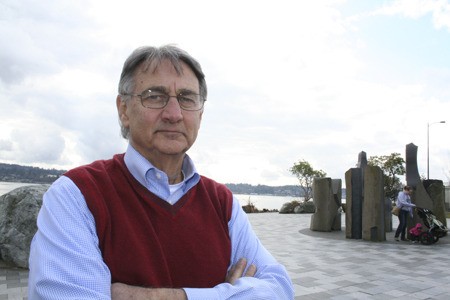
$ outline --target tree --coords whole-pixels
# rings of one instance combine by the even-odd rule
[[[300,187],[303,191],[304,198],[304,202],[308,201],[313,197],[312,192],[313,182],[314,178],[321,177],[325,177],[326,173],[321,170],[314,170],[310,163],[304,160],[300,160],[300,161],[296,163],[290,168],[290,172],[298,178],[300,185]]]
[[[393,201],[396,199],[397,195],[402,189],[402,185],[400,179],[395,175],[403,175],[407,172],[404,166],[405,161],[400,155],[399,153],[393,153],[387,156],[373,156],[368,159],[368,164],[372,166],[377,166],[381,168],[383,172],[384,176],[384,187],[385,197]]]

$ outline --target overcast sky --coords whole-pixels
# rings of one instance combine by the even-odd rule
[[[201,173],[223,183],[242,183],[274,185],[298,184],[288,170],[297,161],[304,159],[331,177],[344,179],[345,172],[356,165],[359,152],[366,151],[367,157],[386,155],[396,152],[405,157],[405,146],[411,142],[418,146],[419,174],[427,175],[427,127],[430,133],[430,178],[448,181],[450,168],[450,1],[416,0],[392,1],[263,1],[213,1],[177,0],[169,1],[39,0],[0,0],[0,162],[66,169],[124,152],[127,144],[120,136],[115,105],[118,81],[124,60],[137,46],[175,44],[186,50],[199,60],[206,75],[209,91],[199,137],[189,153]],[[432,123],[446,120],[446,124]]]

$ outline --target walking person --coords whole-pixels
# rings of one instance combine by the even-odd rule
[[[410,241],[406,237],[407,220],[409,215],[412,219],[413,215],[412,208],[416,206],[415,204],[411,203],[411,199],[410,196],[412,192],[412,188],[409,186],[404,186],[403,191],[399,192],[396,203],[396,206],[400,208],[400,211],[398,215],[399,220],[399,224],[397,229],[395,233],[395,240],[399,242],[399,235],[402,241]]]

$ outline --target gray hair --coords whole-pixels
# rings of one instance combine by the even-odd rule
[[[198,80],[199,84],[199,92],[202,98],[206,100],[207,94],[207,87],[204,74],[198,61],[185,51],[173,45],[165,45],[167,46],[156,47],[146,46],[138,48],[131,53],[124,63],[118,87],[118,91],[119,95],[123,95],[133,93],[135,86],[134,76],[141,65],[144,67],[144,72],[148,70],[154,71],[164,60],[169,60],[177,72],[180,76],[183,72],[181,63],[184,63],[191,68]],[[128,139],[129,129],[123,126],[119,118],[122,136],[126,139]],[[122,101],[127,101],[130,97],[126,96],[122,96]]]

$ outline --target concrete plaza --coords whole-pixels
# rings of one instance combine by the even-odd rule
[[[267,249],[287,268],[295,287],[296,299],[450,299],[450,237],[444,237],[434,245],[426,246],[409,242],[396,242],[393,238],[393,232],[387,233],[387,242],[370,242],[346,239],[344,230],[335,232],[313,232],[309,230],[311,214],[283,215],[276,213],[248,214],[254,229]],[[27,270],[12,268],[0,263],[0,299],[27,299]],[[395,217],[393,227],[398,225]]]
[[[272,252],[277,259],[287,267],[295,288],[296,299],[450,299],[450,252],[449,237],[445,237],[433,245],[429,246],[394,240],[394,232],[387,233],[386,242],[368,242],[361,240],[345,239],[345,230],[333,232],[313,232],[309,230],[311,215],[288,215],[270,214],[266,216],[261,214],[249,216],[252,223],[263,244]],[[393,220],[394,230],[398,224],[396,216]]]

